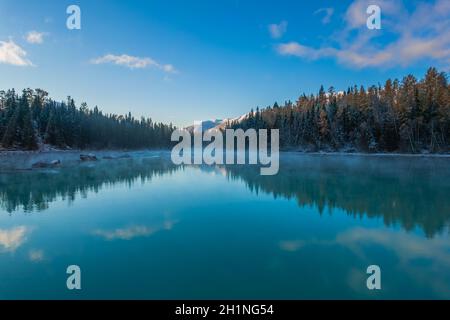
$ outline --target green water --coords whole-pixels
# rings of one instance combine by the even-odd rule
[[[108,160],[85,164],[68,163],[57,169],[0,173],[0,298],[5,299],[91,299],[95,298],[132,299],[349,299],[450,298],[450,158],[436,158],[297,155],[283,153],[278,176],[260,176],[258,167],[250,166],[209,167],[194,166],[174,167],[168,153],[142,153],[130,159]],[[70,292],[66,287],[66,267],[73,264],[80,266],[82,290]],[[366,268],[373,264],[380,266],[382,289],[371,291],[366,288]]]

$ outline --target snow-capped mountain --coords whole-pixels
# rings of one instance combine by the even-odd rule
[[[206,131],[214,128],[222,124],[224,120],[219,119],[216,119],[212,120],[206,120],[197,122],[193,125],[184,128],[192,134],[193,133],[197,133],[202,131]]]
[[[193,133],[197,133],[201,131],[216,130],[223,130],[228,126],[229,126],[233,123],[239,123],[248,118],[249,117],[249,113],[247,113],[239,117],[233,118],[229,118],[222,120],[223,119],[206,120],[199,122],[185,128],[184,129],[188,130],[191,134]]]

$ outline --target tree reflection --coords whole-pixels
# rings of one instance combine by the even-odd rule
[[[262,192],[273,194],[274,198],[281,197],[289,199],[294,198],[300,207],[307,206],[316,206],[321,215],[325,208],[331,209],[338,208],[343,209],[347,214],[357,218],[365,216],[370,217],[382,217],[385,224],[390,225],[398,223],[406,230],[411,230],[416,227],[420,228],[430,237],[448,228],[450,219],[450,173],[448,169],[450,165],[450,159],[413,159],[405,157],[397,158],[321,156],[282,157],[279,175],[273,176],[260,176],[258,168],[245,166],[230,166],[226,167],[227,176],[231,179],[238,179],[244,181],[250,190],[257,193]]]
[[[90,192],[98,193],[104,187],[124,183],[131,186],[138,181],[145,182],[151,181],[154,177],[170,174],[182,167],[176,167],[166,160],[161,158],[142,158],[140,159],[127,159],[104,161],[87,165],[74,165],[54,170],[43,170],[24,172],[18,172],[6,174],[0,174],[0,205],[8,214],[21,209],[26,212],[46,210],[51,202],[61,199],[73,202],[79,196],[86,198]]]
[[[289,199],[296,199],[300,207],[315,206],[322,215],[326,208],[331,212],[337,208],[356,218],[363,217],[381,217],[386,225],[398,224],[407,230],[421,228],[429,238],[448,229],[450,218],[450,174],[448,157],[442,159],[395,157],[301,156],[284,154],[281,159],[279,174],[274,176],[261,176],[258,166],[229,166],[211,167],[201,166],[202,170],[221,170],[230,179],[244,182],[251,191],[257,193],[262,192]],[[73,201],[78,197],[87,197],[90,192],[98,193],[104,187],[124,183],[130,186],[139,181],[144,182],[150,181],[156,176],[161,176],[172,173],[183,168],[172,164],[168,156],[153,158],[138,158],[104,161],[85,165],[79,164],[61,168],[56,171],[46,170],[0,174],[0,206],[9,213],[19,210],[27,212],[46,210],[50,203],[58,199]]]

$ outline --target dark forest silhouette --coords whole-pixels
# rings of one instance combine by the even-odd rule
[[[135,119],[130,113],[126,115],[104,114],[96,107],[92,110],[84,103],[78,108],[72,98],[68,97],[67,102],[56,102],[48,97],[48,93],[40,89],[33,90],[25,89],[19,97],[14,90],[0,91],[0,147],[8,149],[35,150],[44,144],[63,149],[71,148],[82,149],[118,149],[165,148],[170,147],[170,136],[174,128],[171,124],[154,123],[150,118]]]

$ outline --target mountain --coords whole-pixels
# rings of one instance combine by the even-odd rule
[[[200,132],[201,131],[206,131],[214,128],[222,124],[224,120],[219,119],[215,119],[213,120],[205,120],[184,128],[186,130],[190,132],[191,134]]]
[[[222,131],[224,130],[232,124],[235,123],[240,123],[247,119],[249,117],[249,113],[247,113],[243,115],[235,118],[229,118],[222,120],[223,119],[205,120],[190,126],[183,128],[186,130],[190,132],[191,134],[200,132],[200,131],[202,127],[202,131],[214,130],[218,130]]]

